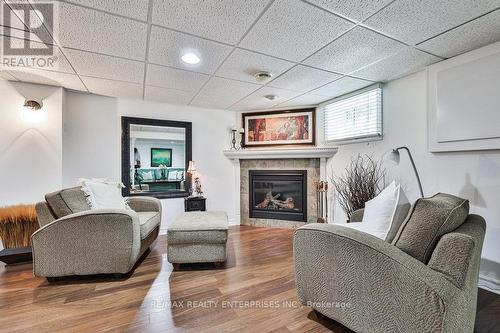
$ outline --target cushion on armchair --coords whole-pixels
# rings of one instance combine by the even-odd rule
[[[52,212],[56,218],[61,218],[68,215],[88,210],[90,209],[84,194],[80,186],[76,186],[78,187],[74,187],[46,194],[45,199],[49,206]]]
[[[428,262],[441,236],[454,230],[464,223],[469,213],[469,201],[449,194],[439,193],[432,197],[418,199],[412,208],[407,218],[399,230],[392,243],[394,245],[403,251],[424,263]]]

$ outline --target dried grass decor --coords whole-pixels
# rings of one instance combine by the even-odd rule
[[[36,213],[34,205],[17,205],[0,208],[0,237],[5,248],[10,248],[27,247],[31,246],[31,236],[39,227],[37,220]]]
[[[381,161],[374,160],[372,156],[358,154],[356,157],[352,157],[342,176],[338,176],[332,175],[331,179],[338,202],[346,214],[349,221],[352,213],[357,210],[365,207],[365,203],[373,198],[384,188],[385,182],[385,176],[386,172],[382,165]]]

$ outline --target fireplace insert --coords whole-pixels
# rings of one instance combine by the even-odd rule
[[[307,222],[307,170],[249,170],[249,218],[255,218],[274,219]]]

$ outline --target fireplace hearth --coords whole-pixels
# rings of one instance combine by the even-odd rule
[[[249,218],[259,218],[307,222],[307,170],[249,170]]]

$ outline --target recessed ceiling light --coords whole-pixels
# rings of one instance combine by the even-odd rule
[[[181,60],[185,63],[192,65],[197,64],[200,62],[200,58],[195,54],[191,52],[188,52],[181,56]]]
[[[265,82],[271,79],[272,75],[270,72],[264,71],[259,71],[254,74],[254,76],[258,82]]]

